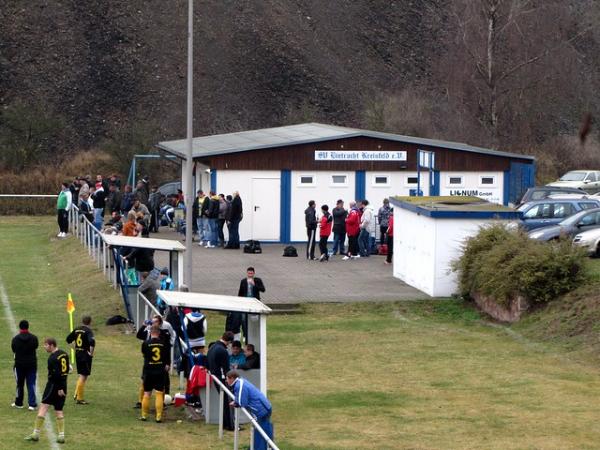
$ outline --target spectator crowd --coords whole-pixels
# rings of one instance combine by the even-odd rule
[[[386,264],[391,264],[393,255],[393,211],[389,204],[387,197],[375,215],[368,200],[350,201],[347,210],[342,199],[337,201],[335,207],[330,213],[328,204],[323,204],[318,214],[316,207],[316,202],[312,200],[308,202],[308,206],[304,212],[307,235],[306,258],[310,260],[318,260],[315,256],[315,246],[318,238],[320,254],[319,261],[328,261],[331,255],[343,255],[342,259],[346,261],[359,258],[366,258],[373,254],[386,254]],[[330,253],[328,247],[328,240],[333,232],[333,246]],[[376,242],[377,224],[379,228],[379,246]]]

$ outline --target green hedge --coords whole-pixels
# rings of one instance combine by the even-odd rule
[[[569,239],[548,243],[529,239],[525,233],[508,230],[503,225],[494,225],[482,228],[476,236],[467,239],[464,244],[462,256],[454,262],[453,269],[458,275],[460,293],[467,297],[476,292],[495,298],[498,303],[505,304],[517,295],[521,295],[531,302],[547,302],[579,286],[585,278],[585,253],[578,248],[573,247]]]

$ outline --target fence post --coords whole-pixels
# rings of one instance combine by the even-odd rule
[[[92,256],[91,235],[91,231],[90,226],[88,223],[86,227],[87,229],[87,241],[88,253],[91,258]]]
[[[210,420],[210,402],[211,386],[212,382],[210,372],[206,371],[206,392],[204,410],[205,408],[205,423],[208,424]]]
[[[136,311],[134,320],[135,322],[135,327],[137,330],[140,326],[139,314],[140,306],[139,291],[136,296]]]
[[[222,440],[223,438],[223,415],[224,391],[222,387],[220,387],[219,392],[219,439]]]
[[[235,407],[234,412],[234,447],[233,445],[234,450],[238,450],[239,444],[239,409]]]
[[[103,271],[104,276],[107,276],[107,267],[106,248],[106,244],[103,240],[102,246],[103,250],[102,251]]]

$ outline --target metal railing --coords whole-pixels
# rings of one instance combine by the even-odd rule
[[[102,265],[104,273],[113,284],[113,288],[123,287],[127,288],[126,275],[124,269],[123,259],[115,250],[110,251],[100,231],[82,214],[77,206],[73,205],[69,212],[69,225],[73,235],[79,238],[91,257],[98,263],[98,268]],[[240,407],[234,410],[234,450],[239,450],[239,415],[240,411],[245,415],[251,424],[250,443],[250,449],[254,450],[254,434],[252,430],[256,429],[266,441],[268,449],[279,450],[277,446],[246,408]],[[223,439],[223,419],[224,397],[225,393],[231,400],[235,400],[234,396],[228,388],[216,377],[207,371],[206,390],[206,403],[204,407],[206,424],[210,418],[210,394],[211,378],[219,387],[219,438]],[[138,291],[134,311],[127,310],[137,329],[145,321],[155,314],[161,315],[159,311],[142,293]],[[180,339],[183,349],[187,348],[186,343]],[[130,308],[125,297],[126,307]],[[173,345],[171,349],[173,359]]]
[[[234,440],[233,449],[238,450],[239,446],[239,416],[240,410],[248,419],[252,426],[250,432],[250,450],[254,450],[254,435],[253,430],[256,429],[267,442],[267,449],[280,450],[277,446],[262,428],[250,412],[245,407],[236,407],[234,411]],[[225,393],[232,400],[236,401],[233,393],[214,375],[207,371],[206,390],[206,404],[204,407],[206,423],[209,423],[210,405],[210,394],[209,390],[211,385],[211,378],[219,387],[219,439],[223,439],[223,419],[224,397]]]

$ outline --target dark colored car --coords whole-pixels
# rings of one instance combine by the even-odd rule
[[[548,198],[544,200],[534,201],[521,205],[517,210],[522,213],[520,222],[520,226],[527,231],[552,225],[556,225],[565,219],[580,211],[596,208],[600,208],[600,201],[589,199],[556,199]]]
[[[533,187],[528,189],[525,193],[520,201],[517,206],[527,203],[531,201],[541,200],[547,198],[552,195],[573,194],[581,194],[586,192],[580,189],[576,188],[561,187],[541,186]]]
[[[571,238],[580,233],[600,227],[600,208],[593,208],[595,209],[584,210],[569,217],[556,225],[539,228],[532,231],[528,234],[530,238],[542,241],[548,241],[565,237]]]

